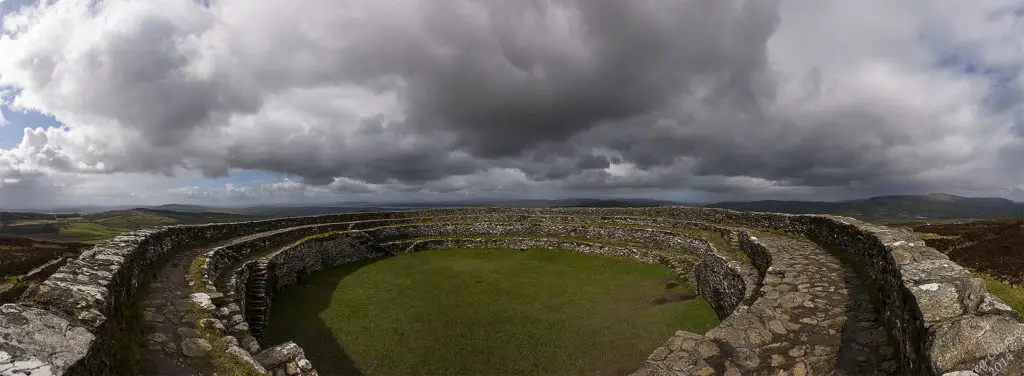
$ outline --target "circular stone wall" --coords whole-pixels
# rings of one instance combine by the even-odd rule
[[[1019,314],[985,290],[984,282],[907,232],[842,217],[739,212],[700,208],[672,208],[546,209],[477,208],[327,215],[237,223],[159,228],[125,234],[82,253],[14,303],[0,307],[0,371],[17,374],[43,372],[56,375],[110,375],[113,371],[113,348],[116,343],[162,339],[174,345],[199,342],[190,328],[161,336],[118,330],[135,314],[141,299],[163,298],[145,279],[157,269],[168,271],[167,259],[191,258],[186,281],[162,288],[193,292],[189,300],[173,302],[176,310],[199,313],[199,319],[178,322],[196,327],[215,346],[207,355],[275,374],[317,374],[298,344],[259,342],[275,295],[311,274],[355,262],[432,249],[467,248],[550,248],[628,258],[666,267],[695,286],[722,321],[704,335],[679,330],[658,347],[634,373],[638,375],[739,374],[863,374],[871,372],[934,375],[963,371],[960,375],[1021,374],[1024,370],[1024,331]],[[142,341],[139,346],[180,357],[178,347]]]

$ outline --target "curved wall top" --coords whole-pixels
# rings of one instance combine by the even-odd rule
[[[1024,326],[1018,320],[1019,315],[985,290],[984,283],[908,232],[835,216],[746,213],[718,209],[672,207],[664,208],[563,208],[539,209],[467,208],[396,212],[353,213],[222,224],[178,226],[132,232],[95,246],[64,266],[37,287],[26,292],[21,301],[0,307],[0,375],[110,375],[111,344],[118,335],[114,324],[126,313],[128,301],[134,296],[144,274],[160,259],[179,249],[207,246],[225,239],[289,227],[337,222],[434,216],[490,215],[589,215],[654,217],[777,230],[804,235],[835,251],[846,254],[859,265],[877,289],[886,323],[894,334],[904,366],[914,374],[930,375],[968,369],[979,374],[995,373],[993,364],[1002,364],[998,369],[1024,370]]]

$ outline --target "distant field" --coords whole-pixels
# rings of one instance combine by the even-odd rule
[[[1019,284],[1024,282],[1024,220],[1013,219],[924,225],[913,227],[914,232],[926,234],[922,237],[928,245],[948,254],[951,259],[961,265]]]
[[[322,374],[390,375],[395,374],[453,374],[476,375],[507,374],[579,375],[616,374],[631,371],[678,329],[702,333],[717,325],[717,319],[709,304],[701,298],[673,301],[692,296],[693,289],[688,286],[665,288],[673,273],[663,267],[622,259],[553,250],[461,249],[419,252],[376,261],[358,263],[318,273],[281,293],[276,299],[267,332],[268,344],[295,339]],[[652,303],[664,297],[674,297],[664,304]]]
[[[25,238],[9,236],[0,236],[0,277],[11,276],[23,274],[42,263],[64,255],[74,254],[84,247],[84,244],[66,242],[62,243],[39,241]]]
[[[181,212],[147,209],[135,209],[133,210],[119,210],[81,216],[71,215],[58,219],[49,214],[15,213],[6,213],[8,218],[15,218],[0,226],[0,234],[14,235],[52,241],[69,241],[89,243],[97,243],[128,231],[166,225],[183,224],[193,224],[250,220],[265,218],[261,216],[223,212]]]
[[[912,228],[927,245],[947,254],[951,260],[973,271],[977,275],[986,280],[988,290],[1001,298],[1020,312],[1024,312],[1024,220],[1013,219],[920,225]]]
[[[41,280],[62,264],[64,259],[78,254],[81,250],[86,248],[87,244],[68,242],[48,242],[19,237],[4,235],[0,235],[0,303],[5,303],[17,298],[25,288],[28,282]],[[24,278],[25,274],[35,269],[40,268],[40,272],[35,274],[29,278]],[[47,268],[41,268],[46,264]]]

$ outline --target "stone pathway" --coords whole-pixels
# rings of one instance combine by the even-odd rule
[[[146,375],[155,376],[200,376],[213,374],[206,354],[213,348],[196,329],[195,320],[192,316],[192,303],[188,297],[193,293],[185,278],[192,260],[216,247],[239,243],[312,225],[283,228],[239,237],[208,246],[176,253],[157,273],[150,285],[143,306],[145,348],[142,355],[146,370]],[[251,349],[250,341],[256,341],[250,337],[241,341]]]
[[[703,336],[680,331],[652,353],[648,361],[634,375],[815,375],[893,375],[899,371],[894,348],[885,330],[881,327],[864,285],[850,268],[812,242],[780,235],[767,235],[759,239],[769,250],[773,260],[760,291],[761,295],[750,307],[741,307],[718,326]]]
[[[146,299],[143,303],[143,314],[145,322],[144,340],[146,344],[143,354],[147,375],[160,376],[182,376],[189,375],[198,376],[211,374],[209,361],[204,357],[212,347],[195,328],[194,318],[192,318],[192,304],[188,296],[193,292],[184,279],[191,260],[207,249],[202,248],[175,254],[159,271],[151,283]]]

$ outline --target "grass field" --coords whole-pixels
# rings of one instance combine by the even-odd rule
[[[96,243],[116,236],[123,232],[130,231],[130,229],[108,227],[98,223],[81,221],[79,222],[72,222],[59,229],[58,237],[62,240],[77,241],[88,243]]]
[[[182,212],[148,209],[133,209],[129,210],[120,210],[55,219],[50,214],[48,219],[35,218],[20,220],[28,214],[23,213],[14,213],[6,216],[16,219],[5,223],[0,223],[0,235],[7,234],[51,241],[71,241],[95,244],[129,231],[167,225],[186,224],[196,224],[252,220],[265,218],[260,216],[227,212]]]
[[[356,263],[316,274],[277,295],[266,334],[270,344],[293,339],[302,346],[321,374],[391,375],[396,374],[521,374],[566,375],[623,374],[631,371],[678,329],[702,333],[714,327],[718,321],[709,304],[701,298],[653,304],[659,297],[688,295],[693,289],[686,285],[667,289],[664,283],[673,279],[670,269],[623,259],[553,250],[460,249],[414,253],[381,260]]]
[[[1024,313],[1024,286],[1008,283],[986,274],[976,272],[975,274],[986,281],[986,287],[987,291],[1003,300],[1018,312]]]

